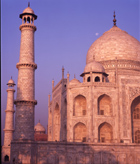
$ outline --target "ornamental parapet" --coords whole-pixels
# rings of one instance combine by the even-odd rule
[[[16,66],[17,70],[19,67],[30,67],[36,69],[37,69],[37,64],[33,63],[17,63]]]
[[[37,101],[35,100],[16,100],[15,99],[14,104],[19,105],[37,105]]]
[[[19,29],[22,30],[22,28],[32,28],[35,32],[37,30],[36,26],[35,26],[31,24],[26,23],[21,25],[20,25]]]
[[[108,70],[109,69],[117,69],[115,68],[120,69],[126,69],[140,71],[140,62],[139,61],[127,60],[119,60],[115,59],[117,60],[113,60],[103,61],[99,63],[103,64],[104,68]]]

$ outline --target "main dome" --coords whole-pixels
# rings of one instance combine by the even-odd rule
[[[99,61],[115,60],[116,58],[121,60],[131,60],[140,61],[140,42],[136,39],[130,35],[126,32],[122,30],[116,26],[113,26],[110,30],[106,32],[93,43],[90,47],[87,53],[86,61],[86,65],[87,64],[93,61],[93,58],[95,58],[95,60],[101,62]]]

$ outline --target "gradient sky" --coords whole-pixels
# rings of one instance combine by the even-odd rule
[[[52,80],[54,79],[56,85],[61,80],[62,72],[62,65],[65,69],[65,79],[68,70],[70,74],[70,80],[74,79],[74,73],[78,80],[82,81],[82,79],[79,75],[83,72],[86,62],[86,55],[89,48],[94,41],[101,36],[104,32],[109,30],[113,25],[113,12],[116,11],[117,26],[123,30],[127,31],[131,35],[140,41],[140,0],[30,0],[30,6],[38,17],[35,23],[37,30],[35,33],[35,62],[38,67],[35,73],[35,99],[39,102],[35,107],[35,125],[40,121],[42,125],[47,128],[48,118],[47,114],[48,110],[48,95],[52,90]],[[21,20],[19,16],[28,5],[28,0],[1,0],[1,115],[2,143],[3,145],[3,133],[5,117],[5,112],[7,100],[7,83],[12,76],[17,85],[18,70],[16,69],[16,65],[19,61],[20,43],[20,38],[21,34],[19,27],[21,24]],[[16,98],[16,91],[15,93],[15,100]]]

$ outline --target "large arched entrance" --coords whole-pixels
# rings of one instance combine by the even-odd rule
[[[131,120],[132,124],[132,142],[136,143],[140,143],[140,96],[136,97],[133,101],[131,105],[131,114],[132,122]]]

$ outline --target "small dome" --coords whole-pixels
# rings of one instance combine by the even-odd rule
[[[93,62],[92,61],[94,57],[96,59],[94,60],[101,62],[99,61],[115,60],[116,58],[121,60],[129,60],[140,61],[140,42],[136,39],[130,35],[126,32],[122,30],[116,26],[113,26],[110,30],[106,32],[93,43],[90,47],[87,53],[86,62],[87,63]]]
[[[89,72],[100,72],[104,73],[105,71],[104,67],[98,62],[94,61],[89,63],[85,66],[84,73]]]
[[[75,78],[70,81],[71,84],[80,83],[80,81]]]
[[[45,134],[45,127],[44,129],[43,124],[42,126],[40,122],[39,121],[35,127],[34,126],[34,131],[37,132],[44,132]]]
[[[27,13],[34,14],[34,12],[30,7],[26,7],[28,8],[24,9],[23,13]]]
[[[13,85],[12,86],[16,84],[14,82],[12,78],[11,76],[11,79],[8,81],[7,85],[11,85],[9,86]]]

